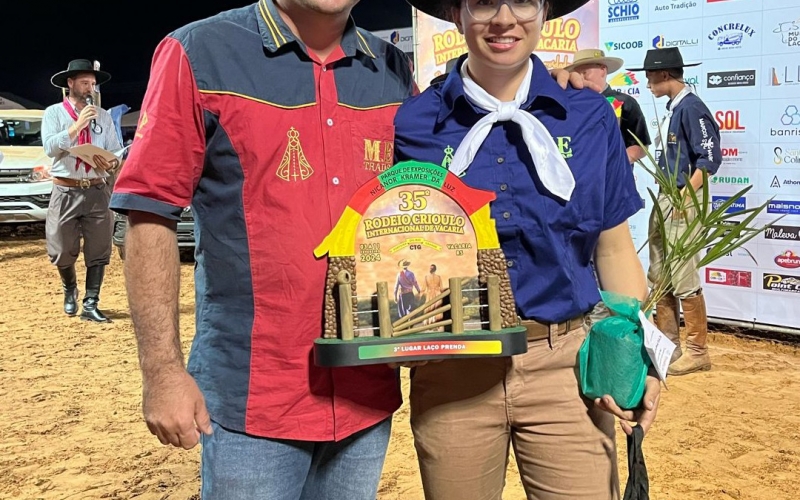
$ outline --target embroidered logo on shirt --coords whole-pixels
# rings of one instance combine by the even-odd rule
[[[366,170],[380,172],[384,171],[393,165],[394,155],[394,145],[393,141],[372,140],[364,138],[364,160],[363,165]]]
[[[142,110],[141,113],[135,134],[135,138],[140,138],[143,136],[142,131],[147,124],[148,120],[147,112],[144,110]]]
[[[668,144],[677,144],[677,137],[675,133],[671,132],[668,135],[668,141],[667,139]]]
[[[286,133],[289,141],[279,166],[276,173],[278,177],[288,182],[308,179],[314,173],[313,169],[305,158],[299,139],[299,132],[293,127]]]
[[[443,150],[444,156],[441,166],[446,169],[449,169],[450,164],[451,164],[453,159],[454,149],[449,145]]]
[[[571,142],[572,138],[569,136],[565,136],[561,137],[554,137],[557,146],[560,153],[564,159],[569,159],[573,157],[573,151],[571,147]]]

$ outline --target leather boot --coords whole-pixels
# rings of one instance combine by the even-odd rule
[[[682,355],[681,343],[679,325],[680,327],[680,306],[678,298],[671,293],[667,293],[656,303],[656,312],[655,323],[658,329],[662,332],[675,344],[676,348],[672,354],[670,364],[675,363]]]
[[[701,291],[695,295],[685,299],[681,299],[687,335],[686,351],[680,359],[669,367],[668,375],[683,375],[699,371],[710,370],[711,364],[707,344],[707,318],[705,301]]]
[[[105,265],[87,267],[86,278],[86,293],[83,302],[83,309],[80,316],[82,320],[98,322],[112,322],[97,308],[99,301],[99,293],[103,282]]]
[[[77,303],[78,293],[76,271],[74,265],[67,267],[59,267],[58,270],[61,278],[64,295],[64,312],[71,317],[77,314]]]

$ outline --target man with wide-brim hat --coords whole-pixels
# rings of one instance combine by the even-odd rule
[[[75,265],[83,237],[84,262],[86,266],[85,291],[80,319],[102,323],[111,321],[98,308],[101,287],[104,279],[104,271],[110,260],[113,217],[109,209],[110,185],[113,173],[122,166],[123,160],[115,157],[109,160],[100,155],[95,155],[91,163],[71,154],[68,149],[81,145],[92,145],[108,151],[119,151],[122,147],[110,114],[94,104],[93,95],[98,85],[108,82],[111,77],[109,73],[95,69],[91,61],[84,59],[77,59],[69,62],[67,69],[52,76],[50,83],[65,90],[64,100],[45,109],[41,135],[45,152],[53,161],[50,173],[54,184],[46,221],[46,239],[48,255],[60,274],[64,295],[64,313],[72,317],[77,314],[78,287]]]
[[[417,293],[421,293],[421,289],[416,278],[414,273],[407,268],[412,264],[408,259],[403,259],[397,264],[403,269],[397,274],[394,292],[395,299],[397,306],[397,311],[400,318],[410,313],[416,305],[416,301],[414,292],[415,288]]]
[[[677,239],[683,237],[696,215],[689,190],[694,188],[701,203],[706,203],[702,196],[703,170],[712,175],[716,173],[721,163],[720,132],[712,114],[703,102],[686,84],[683,77],[685,67],[697,66],[701,63],[685,64],[679,49],[674,48],[652,49],[647,52],[643,66],[629,71],[645,71],[649,88],[655,97],[668,96],[667,110],[660,124],[656,142],[658,165],[664,172],[673,173],[677,170],[677,184],[684,194],[682,206],[674,207],[663,194],[659,192],[658,201],[664,220],[659,220],[655,209],[651,214],[649,230],[650,265],[648,277],[652,284],[660,281],[665,259],[666,242],[662,240],[661,234]],[[673,290],[662,298],[656,306],[656,324],[676,345],[669,371],[669,375],[682,375],[711,368],[707,345],[707,314],[698,268],[700,254],[694,256],[681,272],[669,277]],[[687,335],[686,349],[682,352],[679,331],[679,313],[682,308]],[[660,225],[665,226],[666,231],[662,233]]]
[[[608,75],[616,72],[622,67],[624,62],[621,58],[606,56],[604,51],[596,48],[579,50],[574,56],[573,63],[565,67],[566,70],[578,72],[588,84],[589,87],[600,92],[607,99],[614,109],[617,116],[625,145],[629,163],[633,164],[638,160],[646,156],[646,150],[639,144],[638,140],[646,147],[650,145],[650,137],[648,132],[646,120],[636,99],[628,94],[612,88],[607,81]],[[629,78],[622,74],[622,78]]]

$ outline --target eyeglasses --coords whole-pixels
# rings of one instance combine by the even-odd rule
[[[498,13],[503,4],[507,5],[517,20],[522,21],[528,21],[536,18],[541,11],[545,0],[465,0],[467,10],[471,17],[477,21],[482,22],[491,21]]]

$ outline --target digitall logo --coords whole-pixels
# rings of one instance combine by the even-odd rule
[[[699,45],[699,39],[668,39],[663,36],[665,35],[658,35],[652,39],[652,44],[653,48],[662,49],[660,48],[681,47],[695,47]]]
[[[717,123],[721,132],[740,133],[744,132],[747,128],[741,122],[740,111],[736,110],[720,110],[715,113],[715,120]]]

